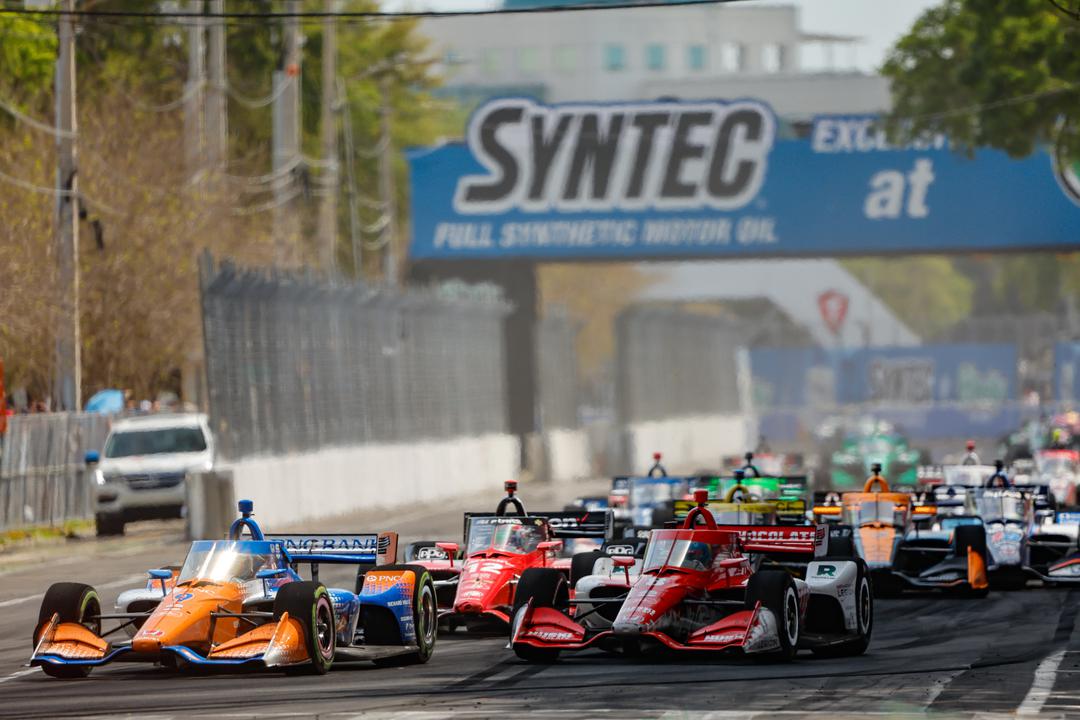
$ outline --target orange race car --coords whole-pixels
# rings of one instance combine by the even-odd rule
[[[98,593],[89,585],[67,582],[53,584],[45,594],[33,635],[32,664],[51,676],[65,678],[85,677],[96,666],[123,661],[147,662],[178,668],[189,666],[280,668],[288,672],[326,673],[334,660],[371,660],[378,664],[426,663],[434,649],[437,627],[435,588],[426,570],[414,565],[394,565],[398,541],[395,533],[359,535],[264,535],[251,516],[251,501],[239,502],[242,517],[234,522],[226,540],[193,542],[182,568],[151,570],[146,588],[121,593],[116,613],[103,613]],[[329,562],[358,565],[357,591],[325,588],[318,580],[318,566]],[[311,580],[303,580],[296,570],[299,563],[311,566]],[[110,621],[118,624],[103,632],[103,626]]]
[[[862,492],[843,492],[838,504],[814,506],[814,516],[819,521],[838,521],[852,528],[852,542],[857,555],[865,560],[871,571],[875,592],[888,595],[903,589],[956,589],[978,597],[988,593],[986,534],[981,521],[975,516],[943,533],[922,526],[937,513],[933,505],[915,505],[909,492],[891,492],[889,486],[880,473],[880,465],[875,464]]]

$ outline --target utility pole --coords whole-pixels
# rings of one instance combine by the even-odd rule
[[[204,107],[206,78],[205,65],[205,30],[203,14],[204,0],[188,0],[187,12],[195,16],[188,27],[188,76],[185,93],[187,97],[184,112],[185,148],[185,160],[187,172],[190,178],[195,178],[203,166],[204,152]]]
[[[386,215],[386,223],[384,231],[383,260],[383,274],[384,282],[391,287],[396,286],[398,278],[396,251],[397,228],[396,223],[396,205],[394,191],[392,156],[390,86],[391,74],[389,69],[379,74],[379,83],[381,102],[380,112],[381,128],[379,168],[380,180],[380,193]]]
[[[53,398],[56,410],[78,411],[81,407],[81,346],[79,309],[79,283],[78,190],[76,144],[77,121],[76,114],[75,31],[74,22],[75,0],[63,0],[64,14],[58,18],[58,53],[55,73],[57,174],[56,250],[58,265],[57,286],[60,298],[55,350]]]
[[[276,265],[281,266],[292,264],[294,247],[299,233],[298,218],[291,201],[297,193],[294,169],[300,168],[300,147],[301,125],[300,110],[301,54],[300,23],[297,15],[301,10],[300,0],[288,0],[286,7],[291,16],[283,19],[285,44],[281,68],[274,73],[273,137],[274,203],[273,226]]]
[[[216,15],[209,27],[208,69],[209,79],[206,105],[206,116],[207,150],[206,157],[208,169],[215,172],[222,172],[227,165],[228,151],[227,137],[228,133],[227,108],[226,51],[226,34],[225,19],[219,16],[225,11],[224,0],[209,0],[211,14]]]
[[[322,257],[322,267],[332,273],[336,268],[337,218],[337,208],[339,177],[335,97],[337,80],[336,71],[337,48],[336,19],[331,16],[338,4],[336,0],[325,0],[326,17],[323,23],[323,36],[321,86],[321,141],[324,166],[323,173],[323,196],[319,211],[318,235]]]
[[[360,235],[360,224],[358,187],[355,171],[355,147],[351,115],[351,110],[348,104],[344,82],[341,78],[337,78],[338,95],[345,101],[343,116],[343,132],[347,186],[347,196],[349,200],[350,238],[353,255],[353,266],[355,278],[359,281],[363,279],[363,264],[362,241]]]

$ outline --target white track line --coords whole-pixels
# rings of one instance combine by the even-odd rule
[[[35,672],[38,668],[23,668],[4,677],[0,677],[0,683],[5,683],[31,673]]]
[[[146,577],[143,573],[126,576],[117,580],[108,582],[97,586],[97,588],[104,589],[108,589],[126,586]],[[40,601],[43,597],[42,593],[31,595],[0,601],[0,608],[9,607],[33,601]]]
[[[37,594],[15,598],[3,601],[0,601],[0,608],[8,607],[36,600],[40,600],[43,596],[42,594]]]
[[[1017,715],[1037,715],[1051,695],[1056,677],[1057,670],[1066,654],[1066,650],[1062,649],[1044,658],[1035,671],[1033,682],[1027,694],[1017,710]]]

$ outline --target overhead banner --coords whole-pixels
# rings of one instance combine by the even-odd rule
[[[944,138],[935,137],[903,147],[891,147],[871,116],[821,116],[814,119],[808,139],[781,139],[772,109],[757,100],[544,105],[524,98],[499,98],[480,107],[470,119],[465,142],[410,151],[413,259],[612,259],[820,255],[1076,248],[1080,243],[1080,177],[1075,166],[1058,167],[1045,151],[1019,161],[989,149],[969,157],[952,150]]]
[[[834,407],[838,404],[878,403],[902,405],[965,404],[1000,404],[1017,398],[1016,371],[1018,354],[1014,345],[961,343],[900,347],[846,349],[802,348],[759,348],[750,351],[755,406],[759,408],[792,407]]]

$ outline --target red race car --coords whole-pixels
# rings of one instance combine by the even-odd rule
[[[801,647],[822,655],[859,655],[869,645],[873,615],[873,595],[866,564],[851,554],[850,543],[838,543],[835,558],[826,552],[831,534],[825,526],[718,526],[706,506],[707,491],[695,491],[696,506],[678,529],[653,530],[643,560],[620,554],[597,560],[592,574],[577,580],[575,593],[559,572],[543,568],[526,569],[519,581],[510,630],[510,644],[520,658],[533,662],[553,662],[563,650],[599,649],[634,653],[652,648],[705,651],[733,651],[790,660]],[[808,559],[803,580],[786,569],[755,570],[759,556],[778,561]]]
[[[409,544],[405,551],[406,562],[423,566],[430,571],[435,583],[438,598],[440,619],[450,632],[461,624],[472,630],[495,626],[504,629],[509,621],[516,586],[522,573],[534,568],[551,570],[567,580],[571,579],[573,563],[567,553],[596,548],[612,534],[612,515],[610,510],[528,513],[516,493],[517,481],[508,481],[505,486],[508,495],[501,500],[495,513],[465,513],[464,546],[451,542],[422,541]]]

